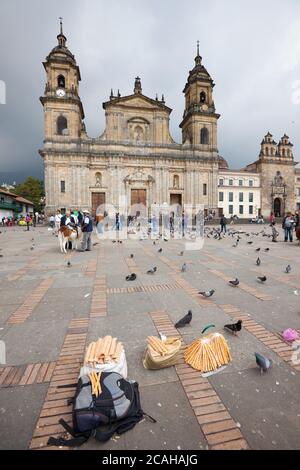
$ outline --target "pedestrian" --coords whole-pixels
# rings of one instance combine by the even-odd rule
[[[96,217],[96,229],[98,234],[103,234],[104,232],[104,215],[102,214],[97,214]]]
[[[295,229],[297,230],[298,227],[300,227],[300,216],[299,211],[296,211],[295,216]]]
[[[225,234],[227,231],[227,220],[223,213],[220,219],[221,231],[222,234],[223,230]]]
[[[92,243],[91,241],[93,229],[93,221],[89,211],[84,209],[83,214],[84,218],[81,226],[83,234],[83,237],[81,245],[81,249],[77,250],[80,252],[89,251],[91,251],[92,247]]]
[[[27,231],[28,231],[31,229],[29,228],[31,219],[28,213],[27,214],[25,218],[25,221],[27,225]]]
[[[56,232],[58,232],[61,225],[61,221],[62,215],[60,210],[57,210],[57,212],[55,216],[55,226]]]
[[[50,227],[51,228],[53,229],[55,225],[55,218],[53,214],[52,213],[49,219],[49,223]]]
[[[271,212],[269,220],[270,220],[270,226],[272,226],[275,221],[275,216],[273,212]]]
[[[233,215],[231,215],[230,220],[230,225],[233,225],[234,223],[234,219]]]
[[[289,239],[290,242],[293,242],[293,229],[295,222],[295,221],[291,213],[289,211],[283,220],[282,227],[284,230],[284,240],[286,243]]]

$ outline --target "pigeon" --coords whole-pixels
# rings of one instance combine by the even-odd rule
[[[292,268],[291,267],[289,264],[286,268],[285,272],[288,273],[290,273]]]
[[[184,251],[181,251],[179,254],[179,256],[183,256],[184,255]]]
[[[228,324],[224,325],[224,328],[230,330],[235,336],[237,333],[237,332],[241,331],[242,327],[242,320],[238,320],[237,323],[233,324]]]
[[[270,248],[267,248],[263,251],[268,252],[270,251]]]
[[[157,242],[153,241],[153,245],[156,245],[156,243]]]
[[[161,247],[158,251],[158,253],[163,253],[161,252],[163,251]]]
[[[260,276],[262,277],[257,277],[257,279],[263,283],[267,280],[267,277],[265,276]]]
[[[154,267],[150,269],[147,271],[147,274],[153,274],[157,271],[157,267]]]
[[[239,285],[239,281],[237,277],[235,280],[230,280],[229,283],[231,286],[237,287]]]
[[[130,254],[130,257],[131,259],[134,258],[134,254]]]
[[[127,276],[126,277],[126,281],[132,281],[136,280],[137,276],[135,273],[133,273]]]
[[[30,246],[32,247],[29,249],[34,250],[34,246]]]
[[[98,242],[95,242],[94,244],[93,242],[93,246],[97,246],[98,244]]]
[[[258,252],[262,249],[260,248],[258,248],[254,251]]]
[[[259,257],[258,257],[256,261],[256,265],[259,266],[261,265],[261,261]]]
[[[186,272],[187,268],[187,266],[185,262],[182,266],[181,271],[182,272]]]
[[[207,298],[212,297],[213,293],[214,295],[215,290],[213,289],[210,290],[205,292],[199,292],[200,296],[201,294],[202,296]]]
[[[68,268],[69,267],[71,267],[71,262],[69,260],[67,263]]]
[[[190,309],[187,314],[175,324],[175,328],[180,328],[185,326],[191,323],[192,317],[192,312]]]
[[[256,363],[260,369],[261,375],[264,371],[265,373],[272,365],[272,360],[267,358],[264,356],[258,353],[255,353]]]
[[[166,242],[170,241],[168,239],[164,238],[164,241]]]
[[[112,243],[116,243],[116,240],[112,240]]]

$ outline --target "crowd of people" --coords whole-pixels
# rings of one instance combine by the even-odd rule
[[[24,215],[22,214],[11,216],[4,216],[1,218],[1,222],[3,227],[10,227],[18,225],[27,225],[27,227],[31,226],[31,225],[35,226],[38,224],[43,224],[44,222],[44,215],[38,212],[33,213],[28,213]]]
[[[287,241],[293,242],[293,234],[300,226],[300,216],[299,211],[296,211],[294,215],[289,211],[285,216],[282,221],[282,228],[284,231],[284,242],[289,242]],[[272,228],[272,241],[276,243],[279,233],[276,228],[276,219],[273,211],[270,215],[269,220],[270,225]],[[221,234],[222,232],[227,233],[227,219],[223,214],[220,219]],[[258,217],[263,221],[260,223],[265,223],[263,216]],[[259,223],[261,222],[256,222]]]

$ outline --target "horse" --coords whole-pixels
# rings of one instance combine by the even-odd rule
[[[77,229],[73,229],[67,226],[61,226],[59,230],[58,235],[60,246],[61,252],[63,253],[67,253],[66,246],[67,242],[72,242],[72,249],[77,249],[77,242],[81,236],[82,235],[81,231],[79,227]]]

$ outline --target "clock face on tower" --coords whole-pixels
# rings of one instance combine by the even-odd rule
[[[61,98],[62,97],[66,96],[64,95],[66,94],[64,89],[60,88],[59,87],[56,91],[56,95]]]

